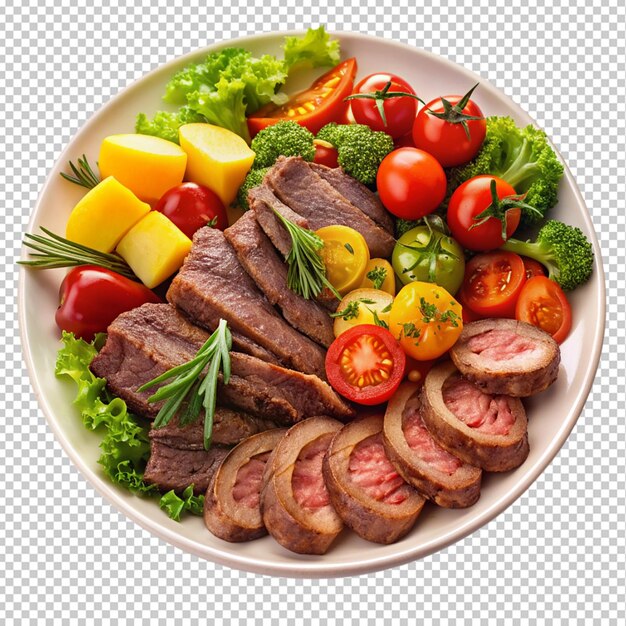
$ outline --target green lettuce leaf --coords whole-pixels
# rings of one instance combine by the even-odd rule
[[[203,123],[207,121],[203,116],[193,111],[187,106],[183,106],[176,112],[158,111],[150,121],[144,113],[138,114],[135,126],[135,130],[137,133],[156,136],[178,144],[179,142],[179,130],[180,126],[191,123]]]
[[[338,40],[331,40],[324,27],[320,25],[317,29],[309,28],[305,36],[295,36],[285,37],[285,42],[283,47],[284,55],[284,62],[289,72],[296,67],[305,67],[336,66],[340,60],[340,48]]]
[[[204,495],[195,496],[193,493],[193,484],[185,489],[182,494],[182,499],[172,490],[163,495],[159,501],[159,505],[161,509],[165,510],[169,517],[176,521],[180,521],[181,514],[186,511],[195,515],[202,515],[203,511],[204,499]]]

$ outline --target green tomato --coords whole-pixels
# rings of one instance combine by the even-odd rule
[[[392,256],[392,263],[395,273],[404,285],[416,281],[431,282],[443,287],[453,296],[460,287],[463,280],[465,267],[465,259],[463,251],[459,244],[451,237],[438,230],[424,225],[409,230],[399,238],[394,248]]]

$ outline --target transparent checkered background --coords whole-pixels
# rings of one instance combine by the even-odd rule
[[[307,8],[300,2],[254,8],[240,3],[184,3],[173,9],[164,2],[129,2],[105,8],[83,0],[10,1],[0,20],[2,78],[0,97],[3,125],[0,170],[3,191],[6,280],[1,289],[0,324],[6,329],[2,402],[2,482],[0,537],[0,622],[83,623],[105,621],[138,623],[189,618],[228,623],[382,623],[383,618],[405,625],[420,620],[455,623],[492,619],[511,624],[540,621],[568,623],[625,623],[625,555],[624,298],[626,164],[625,11],[623,0],[558,3],[501,1],[452,3],[435,0],[417,8],[408,0],[395,0],[377,8],[375,3]],[[21,357],[16,319],[14,262],[30,212],[48,172],[64,146],[95,110],[130,82],[169,59],[217,40],[269,30],[295,28],[320,23],[337,30],[353,30],[390,37],[422,47],[458,62],[488,78],[529,112],[556,142],[571,167],[591,211],[603,253],[609,291],[607,333],[598,377],[578,424],[554,462],[522,498],[490,524],[464,540],[422,561],[371,575],[325,581],[288,580],[243,573],[209,563],[171,547],[123,517],[98,496],[72,466],[49,430],[33,395]]]

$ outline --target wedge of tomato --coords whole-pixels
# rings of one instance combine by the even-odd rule
[[[340,122],[344,120],[349,106],[349,102],[344,102],[344,98],[351,94],[357,69],[357,63],[355,58],[350,58],[336,66],[315,81],[308,89],[294,95],[288,102],[281,106],[271,103],[263,107],[247,120],[250,136],[254,137],[259,131],[282,120],[290,120],[295,121],[308,129],[315,134],[325,125],[331,122]]]
[[[329,382],[336,391],[349,400],[364,405],[376,405],[387,401],[397,389],[404,375],[406,359],[403,351],[399,344],[389,331],[379,326],[366,324],[354,327],[342,333],[329,347],[326,357],[326,371]]]
[[[476,255],[467,263],[464,280],[460,292],[460,298],[465,305],[482,317],[495,317],[514,318],[517,300],[526,281],[526,272],[523,261],[519,255],[505,251],[498,250]]]
[[[516,320],[527,322],[542,329],[551,335],[560,344],[569,334],[572,322],[571,308],[565,294],[559,285],[545,276],[538,275],[528,279],[520,293],[516,306]]]

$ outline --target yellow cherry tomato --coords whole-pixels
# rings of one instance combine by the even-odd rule
[[[393,296],[383,290],[364,288],[359,288],[348,293],[341,301],[332,317],[334,317],[334,334],[336,338],[351,327],[366,324],[381,325],[388,328],[390,311],[393,300]]]
[[[370,259],[369,249],[363,236],[357,231],[349,227],[340,225],[331,225],[317,230],[316,234],[323,240],[324,245],[320,252],[326,268],[327,277],[329,281],[342,296],[361,285],[366,272],[367,264]]]
[[[462,317],[462,307],[444,288],[432,283],[416,281],[404,286],[396,296],[391,308],[389,320],[389,330],[400,342],[406,354],[420,361],[435,359],[439,357],[452,347],[457,340],[463,328]]]
[[[374,258],[369,261],[366,267],[365,277],[361,285],[362,288],[370,288],[379,289],[394,296],[396,292],[394,272],[392,266],[387,260],[380,258]]]

